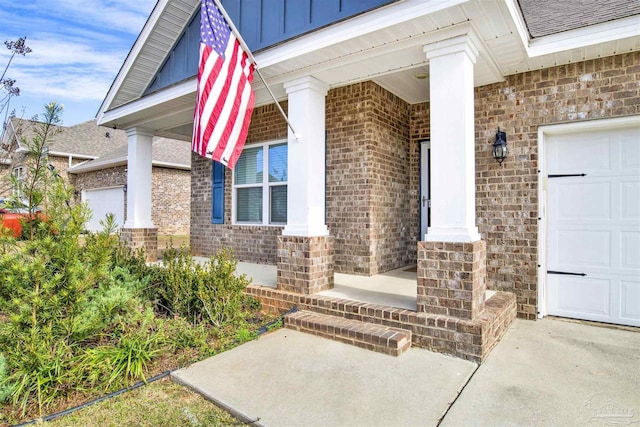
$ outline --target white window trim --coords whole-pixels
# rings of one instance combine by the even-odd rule
[[[18,187],[14,187],[12,190],[14,196],[19,197],[23,196],[22,195],[22,185],[24,181],[25,176],[24,175],[24,166],[20,165],[22,166],[17,166],[12,169],[12,173],[16,178],[18,185]]]
[[[260,184],[247,184],[235,185],[235,170],[233,171],[231,181],[232,210],[231,214],[232,220],[232,225],[253,226],[284,227],[287,223],[270,223],[270,188],[276,186],[288,186],[288,181],[284,182],[269,182],[269,147],[274,145],[285,144],[289,143],[287,139],[277,139],[253,144],[249,144],[244,147],[249,148],[254,148],[263,147],[263,182]],[[262,218],[262,223],[252,222],[237,221],[237,200],[236,189],[241,188],[252,188],[262,186],[263,207]],[[287,159],[287,168],[288,166],[288,157]]]

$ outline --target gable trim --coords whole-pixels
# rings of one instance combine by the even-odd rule
[[[516,0],[506,0],[506,4],[527,54],[531,58],[589,46],[621,39],[640,36],[640,27],[637,15],[599,24],[589,26],[574,30],[566,31],[551,35],[533,39],[530,38],[529,33]]]

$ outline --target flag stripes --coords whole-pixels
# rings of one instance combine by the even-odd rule
[[[254,67],[215,5],[211,0],[204,0],[202,6],[200,58],[192,146],[193,150],[201,155],[217,161],[232,169],[241,153],[246,138],[255,101],[255,95],[251,87]]]

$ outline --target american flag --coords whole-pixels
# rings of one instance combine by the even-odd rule
[[[241,153],[245,142],[255,101],[255,95],[251,87],[254,67],[213,0],[203,0],[201,8],[201,35],[196,107],[195,106],[192,149],[199,154],[217,161],[232,169]]]

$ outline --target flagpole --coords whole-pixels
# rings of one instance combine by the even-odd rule
[[[233,33],[239,41],[243,49],[247,54],[252,62],[255,66],[255,70],[258,74],[268,92],[274,101],[278,109],[285,120],[288,126],[291,130],[296,140],[299,142],[299,136],[295,131],[286,114],[282,108],[262,74],[258,65],[250,49],[249,49],[241,35],[237,29],[219,0],[214,0],[216,5],[230,27]]]

